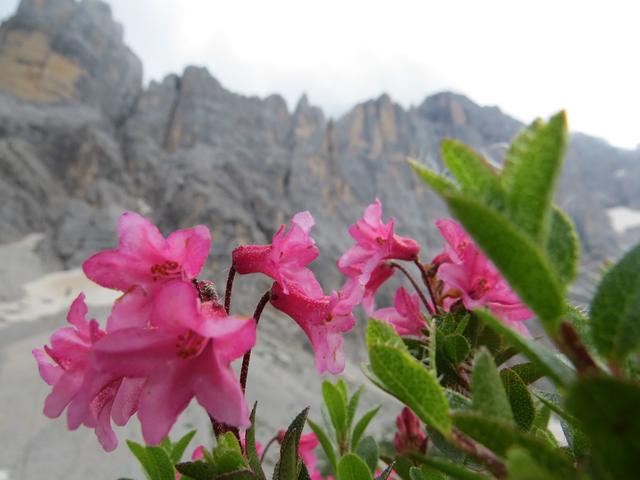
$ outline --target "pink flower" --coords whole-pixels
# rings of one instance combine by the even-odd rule
[[[97,370],[111,375],[146,379],[138,407],[138,414],[144,439],[149,444],[157,444],[166,436],[177,417],[187,406],[193,397],[217,420],[234,426],[249,427],[249,414],[245,399],[230,363],[251,349],[255,342],[255,321],[226,315],[223,308],[216,302],[200,302],[194,285],[178,279],[167,282],[155,295],[150,314],[150,326],[125,328],[110,333],[93,346],[92,359]]]
[[[124,424],[135,411],[140,390],[140,382],[136,378],[123,381],[122,377],[94,375],[89,360],[89,354],[95,343],[105,337],[105,332],[99,328],[98,322],[94,319],[89,321],[85,319],[88,310],[84,300],[84,295],[80,294],[73,302],[67,316],[67,320],[71,327],[60,328],[51,336],[51,347],[45,345],[44,350],[34,349],[33,354],[38,364],[40,375],[46,383],[54,387],[45,401],[44,414],[50,418],[56,418],[68,407],[68,427],[74,429],[83,424],[95,429],[97,437],[105,450],[110,451],[116,448],[117,440],[110,423],[112,415]]]
[[[322,480],[323,478],[317,468],[317,458],[314,452],[315,448],[319,445],[319,440],[313,431],[312,433],[301,435],[298,450],[298,454],[307,468],[309,474],[312,480]],[[286,433],[283,429],[278,432],[278,440],[281,444],[284,439]]]
[[[362,304],[363,309],[367,315],[371,316],[375,310],[375,295],[380,287],[394,274],[395,270],[386,263],[380,263],[372,272],[369,280],[366,284],[364,288]]]
[[[306,267],[318,256],[319,251],[309,233],[315,222],[312,216],[307,210],[296,214],[292,219],[290,228],[287,232],[284,225],[274,234],[271,245],[247,245],[238,247],[232,252],[233,266],[239,274],[262,273],[279,283],[285,293],[289,293],[289,287],[293,285],[307,295],[313,297],[322,296],[322,289],[311,271]]]
[[[354,279],[363,286],[369,282],[374,270],[384,260],[415,260],[420,249],[419,244],[412,239],[394,234],[394,219],[390,218],[386,225],[382,220],[382,205],[378,199],[366,208],[363,218],[349,228],[349,233],[356,242],[338,261],[338,267],[342,273],[350,279]]]
[[[139,214],[132,212],[124,212],[118,222],[119,245],[117,249],[107,250],[97,253],[84,262],[83,269],[88,278],[104,287],[124,292],[123,296],[115,303],[107,324],[107,332],[122,328],[146,326],[148,322],[154,296],[162,285],[171,280],[179,279],[190,281],[198,275],[209,253],[210,247],[210,233],[206,227],[200,226],[175,232],[165,239],[156,226]]]
[[[288,295],[279,283],[274,283],[271,293],[271,305],[289,315],[304,331],[311,343],[315,354],[315,363],[317,371],[321,373],[328,371],[333,374],[338,374],[343,371],[345,363],[342,334],[354,328],[356,320],[352,312],[354,305],[351,301],[339,292],[333,292],[330,296],[310,297],[296,287],[290,287]]]
[[[417,294],[409,294],[404,287],[399,287],[396,291],[394,299],[394,307],[389,307],[380,309],[373,313],[372,317],[386,322],[392,325],[399,335],[423,336],[422,330],[427,326],[420,310],[420,300]]]
[[[396,419],[396,425],[398,429],[394,438],[394,443],[397,453],[401,455],[410,452],[416,452],[425,454],[427,450],[428,442],[425,432],[422,430],[420,420],[408,407],[404,407]]]
[[[494,266],[480,251],[459,224],[452,220],[437,220],[436,225],[447,242],[443,251],[432,262],[437,268],[436,276],[444,283],[444,293],[451,296],[445,303],[445,307],[449,308],[455,298],[460,297],[466,308],[470,310],[481,307],[486,307],[498,317],[522,333],[528,334],[528,330],[521,322],[534,316],[532,312],[523,304]]]

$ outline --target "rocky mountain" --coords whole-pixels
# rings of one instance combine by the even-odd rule
[[[523,125],[494,107],[481,107],[462,95],[442,93],[426,98],[422,104],[405,110],[387,95],[359,104],[340,118],[329,118],[303,96],[291,112],[281,96],[262,98],[237,95],[220,84],[204,67],[188,67],[181,73],[143,86],[141,62],[123,42],[122,27],[113,20],[109,6],[97,0],[22,0],[15,15],[0,25],[0,243],[12,242],[32,232],[45,233],[37,252],[52,270],[77,266],[90,253],[114,244],[114,222],[123,209],[134,209],[150,216],[167,230],[203,222],[212,229],[214,239],[212,272],[222,273],[233,247],[242,242],[267,242],[276,228],[296,211],[309,209],[317,219],[316,237],[325,260],[315,270],[328,289],[339,282],[333,263],[350,243],[345,229],[376,196],[383,201],[387,214],[397,217],[399,231],[418,239],[433,253],[441,244],[432,225],[433,220],[445,214],[443,206],[414,176],[404,161],[408,155],[439,166],[438,144],[443,137],[454,137],[468,143],[499,164],[504,146]],[[640,153],[617,149],[598,139],[576,133],[571,142],[557,200],[572,216],[582,237],[585,262],[597,262],[617,254],[625,240],[612,229],[606,209],[616,206],[640,207]]]

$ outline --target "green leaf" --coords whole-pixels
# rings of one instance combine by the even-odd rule
[[[515,372],[525,384],[528,385],[535,382],[544,376],[544,371],[536,364],[532,362],[526,362],[513,365],[509,368]]]
[[[503,215],[482,204],[473,198],[456,194],[448,194],[444,198],[452,212],[486,255],[490,258],[522,300],[537,314],[548,333],[553,335],[559,327],[565,303],[563,287],[541,248],[516,227]]]
[[[393,468],[394,464],[393,462],[392,464],[388,466],[377,476],[375,480],[387,480],[393,472]]]
[[[377,345],[384,345],[394,347],[403,351],[408,351],[407,347],[400,336],[395,331],[392,326],[385,322],[373,319],[370,319],[367,325],[367,330],[366,334],[367,346],[370,347]]]
[[[558,385],[565,386],[571,384],[575,378],[575,371],[556,356],[556,354],[534,340],[524,337],[507,326],[487,311],[483,310],[478,310],[473,312],[480,317],[483,321],[503,337],[526,357],[537,366]]]
[[[326,406],[332,423],[338,437],[339,442],[346,438],[347,422],[347,407],[345,398],[339,388],[325,380],[322,384],[322,392],[324,400]]]
[[[519,448],[512,448],[507,455],[507,468],[510,480],[538,480],[542,479],[549,480],[564,480],[563,477],[558,476],[554,473],[549,471],[533,460],[526,450]]]
[[[567,457],[549,446],[546,442],[519,430],[507,422],[493,418],[485,417],[476,412],[468,411],[458,411],[453,414],[454,423],[459,429],[491,450],[499,456],[505,456],[509,449],[516,446],[526,449],[533,459],[551,471],[555,471],[567,477],[573,477],[575,472],[572,464]]]
[[[416,453],[410,453],[409,457],[417,462],[428,466],[446,474],[452,479],[461,480],[490,480],[492,477],[472,471],[457,463],[452,462],[442,458],[431,456],[432,455],[427,456]]]
[[[379,455],[379,451],[377,443],[372,436],[365,436],[359,443],[355,453],[363,459],[368,466],[371,472],[374,473],[376,469],[378,462]]]
[[[175,471],[171,460],[167,452],[161,446],[155,447],[149,446],[145,447],[133,441],[127,441],[128,447],[141,464],[146,475],[151,480],[175,480]]]
[[[467,357],[471,349],[469,342],[465,337],[459,334],[455,334],[444,337],[443,348],[448,358],[456,365],[462,363]]]
[[[308,424],[317,437],[330,465],[333,472],[337,472],[337,462],[335,452],[332,444],[327,434],[323,428],[319,425],[309,419],[306,420]]]
[[[417,467],[412,467],[410,470],[410,480],[447,480],[444,474],[430,467],[424,465],[419,468]]]
[[[568,138],[565,112],[560,112],[551,118],[548,123],[537,121],[518,135],[507,153],[501,178],[502,184],[507,192],[508,204],[511,218],[526,233],[540,241],[546,237],[548,227],[550,210],[557,178],[561,170],[562,162]]]
[[[509,401],[506,394],[499,374],[492,357],[487,349],[482,348],[476,356],[474,362],[472,373],[472,395],[474,409],[493,417],[510,422],[514,420]]]
[[[342,457],[338,465],[338,480],[372,480],[373,478],[368,466],[363,460],[353,453],[349,453]]]
[[[244,470],[240,470],[217,475],[214,480],[254,480],[255,478],[254,473],[247,469],[242,469]]]
[[[451,434],[451,420],[448,414],[448,403],[435,375],[403,349],[377,344],[369,347],[369,355],[373,372],[393,395],[412,409],[425,423],[434,427],[446,436]]]
[[[353,424],[353,421],[358,408],[360,399],[363,389],[362,385],[356,391],[349,401],[347,408],[347,431],[350,431]]]
[[[536,415],[534,403],[531,395],[525,384],[518,374],[513,370],[507,368],[500,371],[500,376],[513,413],[513,417],[518,427],[524,431],[528,431],[531,427]]]
[[[304,462],[300,462],[300,471],[297,480],[311,480],[311,478],[307,468]]]
[[[193,462],[184,462],[176,465],[176,470],[194,480],[213,480],[216,475],[214,467],[210,464],[204,461],[197,461]]]
[[[179,439],[172,447],[170,457],[173,464],[178,463],[181,459],[186,449],[196,433],[196,430],[192,430]]]
[[[459,183],[462,191],[482,199],[487,203],[499,207],[504,206],[506,195],[496,171],[482,156],[461,142],[450,139],[444,139],[441,144],[441,153],[445,164],[451,173],[455,176]]]
[[[432,171],[420,163],[414,160],[408,160],[410,165],[420,178],[436,192],[441,195],[453,191],[457,190],[456,186],[447,178]]]
[[[627,355],[638,347],[640,343],[640,244],[624,255],[622,259],[606,272],[598,287],[590,307],[593,341],[600,354],[607,358],[622,362]]]
[[[348,388],[346,382],[341,378],[339,378],[336,383],[336,385],[335,385],[343,396],[344,402],[346,404],[348,404],[348,399],[349,397],[348,392]]]
[[[280,450],[280,458],[276,466],[274,473],[274,478],[278,480],[297,480],[298,476],[298,450],[301,433],[307,420],[309,408],[307,407],[293,420],[286,432]]]
[[[551,215],[551,224],[549,234],[546,245],[546,251],[549,259],[560,280],[565,284],[570,283],[575,277],[577,273],[579,262],[579,249],[580,249],[578,237],[572,222],[566,213],[554,205]]]
[[[355,426],[353,432],[351,442],[351,451],[356,450],[361,439],[366,429],[371,421],[379,411],[380,405],[366,412],[360,419]]]
[[[451,409],[453,410],[458,409],[469,409],[473,407],[472,400],[461,394],[457,392],[450,389],[445,389],[445,394]]]
[[[640,386],[636,383],[618,379],[603,377],[579,379],[568,393],[566,404],[567,411],[579,420],[592,445],[592,454],[614,478],[636,478],[638,470],[638,462],[640,458]]]
[[[266,477],[262,468],[259,454],[257,450],[255,435],[255,421],[257,405],[257,401],[253,407],[250,417],[251,424],[250,428],[246,430],[245,435],[246,455],[251,469],[258,480],[266,480]]]
[[[217,438],[217,444],[211,454],[212,462],[215,473],[219,475],[246,469],[248,465],[246,460],[242,452],[239,442],[232,432],[227,432]]]
[[[565,315],[578,334],[583,343],[591,350],[595,350],[592,339],[593,339],[591,327],[591,322],[586,313],[583,309],[568,304],[565,311]]]

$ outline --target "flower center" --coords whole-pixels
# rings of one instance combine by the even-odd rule
[[[166,261],[162,264],[156,264],[151,267],[150,270],[154,280],[156,280],[162,277],[179,277],[181,273],[180,265],[174,261]]]
[[[206,340],[207,339],[190,330],[177,336],[176,343],[176,353],[179,358],[186,359],[196,356],[201,352],[206,344]]]

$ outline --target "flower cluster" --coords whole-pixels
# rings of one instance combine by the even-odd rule
[[[84,425],[94,429],[104,449],[110,451],[118,445],[111,423],[124,426],[132,415],[137,414],[145,441],[156,445],[166,436],[177,417],[195,397],[213,418],[228,424],[245,427],[249,425],[249,415],[243,392],[230,364],[251,349],[255,342],[255,323],[253,319],[229,316],[214,296],[203,295],[195,280],[206,260],[210,249],[210,233],[203,225],[175,232],[165,239],[154,225],[138,214],[127,212],[121,216],[118,226],[119,244],[117,249],[100,252],[87,260],[82,267],[86,276],[101,286],[122,291],[123,295],[113,305],[105,330],[101,330],[96,320],[86,321],[87,308],[82,294],[73,302],[68,315],[69,327],[59,329],[51,338],[51,345],[33,352],[44,380],[53,387],[45,402],[44,414],[52,418],[59,416],[66,408],[69,429]]]

